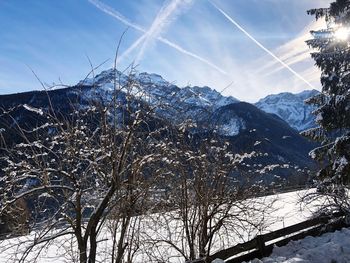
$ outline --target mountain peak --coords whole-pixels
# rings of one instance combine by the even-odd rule
[[[212,111],[227,105],[239,102],[240,101],[231,96],[224,96],[218,91],[207,86],[202,87],[194,86],[179,87],[164,79],[161,75],[153,73],[142,72],[132,75],[139,84],[139,94],[143,94],[149,103],[162,104],[175,108],[181,107],[187,111],[186,117],[189,117],[197,111],[201,109],[211,110]],[[270,95],[258,101],[255,105],[260,109],[268,113],[275,114],[285,121],[296,130],[300,131],[316,126],[312,112],[315,108],[304,103],[305,100],[319,93],[317,90],[306,90],[296,94],[288,92]],[[91,86],[95,86],[108,93],[113,92],[114,88],[114,78],[118,78],[116,84],[123,86],[127,84],[129,76],[117,70],[109,69],[103,71],[94,78],[88,78],[78,83],[78,85]]]
[[[307,105],[303,102],[307,99],[319,93],[319,91],[315,90],[306,90],[299,93],[295,94],[289,92],[285,92],[277,94],[268,95],[268,96],[258,101],[255,105],[260,109],[266,112],[270,113],[275,114],[284,120],[289,123],[290,126],[299,131],[301,131],[316,126],[313,114],[312,113],[315,108],[311,105]]]
[[[313,89],[311,90],[305,90],[299,93],[295,94],[297,96],[303,99],[304,100],[305,100],[316,95],[320,93],[318,90]]]
[[[228,97],[224,96],[216,90],[206,86],[202,87],[194,86],[179,87],[164,79],[161,75],[153,73],[142,72],[132,75],[139,84],[141,90],[140,94],[145,94],[148,102],[159,103],[176,106],[176,107],[180,105],[187,109],[195,107],[196,108],[205,108],[209,107],[215,110],[220,107],[230,104],[238,102],[238,100],[230,96]],[[117,78],[117,85],[126,85],[129,78],[129,76],[119,71],[112,69],[102,71],[102,72],[94,77],[80,81],[78,85],[91,86],[96,86],[107,92],[113,92],[114,82],[114,78]]]
[[[161,75],[153,73],[141,72],[143,73],[139,73],[137,76],[138,81],[142,84],[146,84],[163,85],[170,85],[170,83],[164,79]]]

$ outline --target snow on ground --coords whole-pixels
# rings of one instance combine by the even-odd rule
[[[260,223],[259,229],[252,228],[248,225],[238,226],[240,222],[233,223],[234,226],[229,232],[228,228],[218,235],[214,243],[212,252],[247,241],[253,238],[258,234],[269,232],[278,229],[306,220],[311,215],[311,211],[303,207],[299,203],[301,196],[305,195],[306,191],[298,191],[247,200],[251,208],[255,208],[265,207],[257,212],[248,215],[253,219]],[[169,212],[149,215],[140,216],[133,218],[134,224],[138,225],[141,250],[137,252],[133,262],[183,262],[183,258],[175,249],[165,242],[157,244],[156,249],[153,240],[169,240],[181,247],[183,244],[182,222],[174,214],[174,212]],[[70,235],[64,238],[60,238],[48,248],[45,248],[37,261],[41,263],[52,262],[58,263],[69,262],[73,262],[72,258],[77,258],[77,254],[75,241]],[[25,248],[34,240],[39,231],[32,231],[29,235],[17,238],[8,239],[0,242],[0,263],[11,262],[17,262]],[[111,235],[106,225],[99,236],[99,243],[98,248],[100,252],[98,257],[100,262],[105,262],[110,261],[107,255],[110,255],[111,241]],[[29,255],[27,262],[33,262],[36,253]]]
[[[346,263],[350,262],[350,229],[344,227],[341,231],[337,231],[333,233],[327,233],[317,237],[307,237],[301,240],[293,241],[282,247],[275,247],[271,256],[261,259],[262,260],[256,259],[249,262],[254,263],[292,263],[296,262],[305,263]]]

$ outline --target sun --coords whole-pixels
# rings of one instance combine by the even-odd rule
[[[348,40],[350,36],[350,28],[344,27],[339,27],[339,28],[335,30],[334,35],[335,38],[342,41]]]

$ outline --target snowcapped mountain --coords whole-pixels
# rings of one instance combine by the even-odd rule
[[[232,142],[232,152],[247,152],[254,151],[268,153],[266,160],[261,160],[266,164],[270,163],[297,164],[301,167],[310,166],[310,160],[308,156],[309,148],[317,146],[300,135],[299,132],[292,128],[283,120],[276,115],[267,113],[259,109],[250,103],[242,102],[237,103],[224,106],[215,111],[210,121],[216,124],[219,133],[224,136],[229,137],[230,142]]]
[[[245,153],[254,152],[262,155],[252,163],[246,163],[251,169],[246,173],[265,173],[264,167],[270,167],[269,176],[271,181],[275,175],[290,178],[295,175],[296,180],[305,179],[306,170],[313,169],[314,163],[308,156],[308,152],[317,145],[302,137],[297,130],[290,127],[290,125],[299,129],[307,128],[313,124],[312,108],[303,104],[303,100],[317,93],[317,91],[307,91],[296,95],[288,93],[269,96],[254,105],[239,101],[232,97],[225,97],[218,92],[208,87],[185,87],[181,88],[165,80],[157,74],[139,73],[129,76],[115,70],[106,70],[92,78],[86,79],[71,87],[49,91],[50,102],[45,91],[37,91],[0,96],[0,109],[14,108],[12,119],[0,116],[0,129],[6,130],[6,136],[13,141],[20,141],[20,136],[18,136],[13,128],[13,119],[28,130],[34,127],[42,125],[47,121],[31,109],[47,109],[50,103],[55,110],[65,115],[69,114],[72,110],[72,105],[84,108],[94,100],[111,101],[115,93],[114,89],[115,85],[118,90],[117,101],[123,104],[127,98],[141,105],[148,105],[155,106],[156,119],[150,120],[150,126],[171,125],[180,121],[192,119],[198,126],[194,130],[198,136],[208,136],[212,131],[230,142],[230,151],[237,153]],[[134,89],[128,89],[132,81]]]
[[[189,86],[181,88],[165,80],[159,75],[154,73],[150,74],[145,72],[139,73],[129,76],[124,74],[119,71],[115,71],[112,69],[104,71],[94,77],[79,82],[78,86],[94,86],[106,92],[113,92],[115,82],[113,78],[116,78],[116,83],[119,88],[125,86],[132,80],[138,83],[137,88],[134,88],[132,92],[137,96],[149,103],[156,104],[169,105],[174,108],[181,108],[187,111],[191,111],[187,114],[189,117],[193,110],[200,108],[215,110],[223,106],[238,102],[239,101],[231,96],[225,97],[215,90],[208,87]]]
[[[262,157],[260,161],[263,165],[278,164],[289,165],[301,167],[312,167],[312,163],[307,154],[315,145],[301,136],[298,131],[314,126],[313,107],[304,104],[304,100],[314,95],[317,91],[307,91],[297,94],[286,93],[268,96],[255,105],[238,101],[232,97],[225,97],[218,92],[208,87],[185,87],[181,88],[165,80],[160,75],[145,73],[134,74],[131,79],[136,80],[138,86],[134,95],[153,105],[161,105],[157,110],[158,114],[169,121],[173,122],[191,119],[200,124],[201,130],[197,130],[198,134],[212,130],[232,141],[232,152],[240,152],[255,151],[268,153],[267,157]],[[114,77],[118,80],[118,85],[122,86],[128,83],[128,77],[118,71],[108,70],[102,72],[93,79],[86,80],[79,84],[85,86],[95,84],[99,89],[108,93],[113,91]],[[294,171],[286,169],[277,173],[288,176]]]
[[[297,94],[293,94],[288,92],[278,94],[270,95],[258,101],[255,105],[260,109],[268,113],[275,114],[288,123],[290,126],[299,131],[302,131],[312,127],[316,126],[315,122],[315,118],[312,113],[315,109],[315,107],[311,105],[307,105],[303,102],[307,99],[319,93],[317,90],[307,90]]]
[[[179,112],[182,112],[182,118],[206,119],[208,112],[212,113],[219,108],[230,104],[239,102],[236,98],[223,96],[215,90],[208,87],[189,86],[181,88],[167,81],[157,74],[141,73],[137,73],[131,76],[110,69],[101,72],[93,78],[89,78],[79,82],[78,86],[92,86],[97,87],[100,93],[104,93],[105,96],[109,96],[113,93],[114,85],[114,77],[118,87],[127,85],[128,81],[135,80],[139,84],[138,89],[134,89],[134,95],[138,96],[150,104],[166,106],[166,109],[160,107],[163,116],[174,119],[179,118]],[[319,93],[317,90],[307,90],[297,94],[293,94],[288,92],[278,94],[270,95],[258,101],[255,106],[264,111],[276,115],[285,121],[294,129],[301,131],[315,126],[315,119],[312,113],[315,107],[304,103],[305,100]],[[232,136],[237,134],[245,125],[242,120],[230,118],[230,123],[223,124],[222,128],[223,134]]]

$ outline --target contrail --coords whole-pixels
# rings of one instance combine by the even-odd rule
[[[192,0],[173,0],[165,2],[152,23],[150,27],[146,33],[146,37],[137,56],[136,62],[142,57],[150,42],[158,37],[166,27],[170,24],[171,20],[174,20],[177,15],[180,11],[182,9],[187,6],[191,4]]]
[[[295,58],[301,59],[299,60],[302,61],[304,57],[310,56],[309,54],[309,50],[305,42],[308,38],[303,36],[292,40],[288,42],[274,50],[274,54],[277,54],[278,57],[290,66],[290,65],[294,64],[289,61],[291,60],[296,62],[294,63],[296,63],[300,62]],[[273,60],[263,64],[265,65],[261,67],[256,71],[259,72],[268,71],[269,69],[278,67],[278,71],[279,70],[285,67],[278,62],[279,61]]]
[[[147,36],[146,33],[144,34],[140,37],[126,50],[117,58],[119,62],[121,60],[122,60],[126,57],[136,48],[145,40]]]
[[[301,32],[298,37],[288,42],[277,48],[273,53],[278,54],[278,57],[290,66],[292,64],[301,62],[305,59],[310,58],[310,48],[306,45],[305,41],[310,40],[310,31],[316,28],[324,28],[326,25],[326,21],[319,19],[308,24]],[[280,64],[276,60],[266,63],[263,67],[259,68],[256,72],[260,72],[265,71],[272,67],[276,67],[276,64]],[[277,70],[284,68],[285,67],[280,65]]]
[[[146,32],[146,30],[136,24],[131,22],[126,18],[118,12],[109,6],[97,0],[88,0],[89,2],[102,11],[107,14],[115,18],[126,25],[135,29],[142,32]]]
[[[105,13],[109,15],[128,26],[132,28],[141,32],[146,33],[147,31],[142,27],[130,21],[115,10],[109,6],[97,0],[88,0],[88,1],[100,10]],[[225,75],[229,75],[226,71],[215,65],[209,61],[181,47],[167,39],[160,36],[159,35],[156,39],[169,46],[184,54],[189,56],[202,62],[216,70],[221,73]],[[132,46],[127,49],[128,53],[129,53],[135,49],[139,44],[141,44],[144,38],[143,36],[137,40]],[[121,59],[123,57],[125,53],[121,55]]]
[[[187,50],[163,37],[160,36],[156,39],[167,45],[177,50],[182,53],[191,57],[206,64],[219,72],[224,75],[229,75],[228,73],[214,64],[203,58]],[[129,54],[142,43],[143,40],[145,39],[146,35],[144,34],[133,43],[119,58],[121,60]]]
[[[301,80],[313,89],[314,89],[313,85],[303,77],[300,75],[289,66],[283,61],[273,53],[265,47],[259,42],[243,28],[225,12],[209,0],[210,3],[223,15],[233,24],[249,38],[262,49],[275,59],[277,61],[281,64],[298,78]]]
[[[158,37],[157,39],[171,47],[172,47],[180,52],[198,60],[210,66],[215,69],[221,73],[225,75],[229,75],[227,72],[217,66],[205,59],[189,51],[188,51],[174,43],[165,38],[161,37]]]
[[[310,59],[310,54],[309,50],[307,50],[293,56],[291,56],[287,58],[285,58],[284,62],[290,66],[304,61],[306,61],[309,57]],[[285,68],[284,66],[279,64],[279,65],[272,65],[271,67],[273,66],[273,69],[271,69],[264,75],[267,76],[268,76],[277,72]],[[261,68],[263,69],[256,71],[258,72],[265,71],[270,68],[268,66],[264,68]]]

